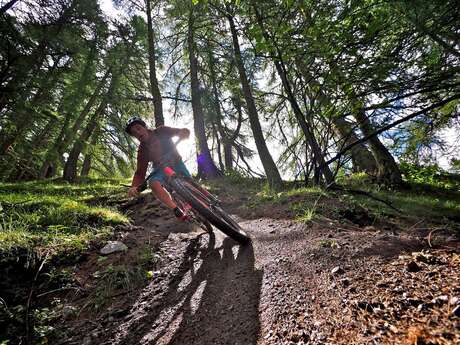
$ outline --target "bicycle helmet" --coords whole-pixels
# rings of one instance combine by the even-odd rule
[[[142,126],[146,127],[146,123],[139,117],[138,116],[134,116],[130,118],[129,118],[126,124],[125,130],[128,134],[132,134],[130,132],[131,127],[135,124],[137,123],[142,125]]]

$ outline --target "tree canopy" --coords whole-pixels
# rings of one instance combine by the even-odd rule
[[[125,120],[135,113],[146,118],[151,126],[171,125],[174,120],[193,121],[197,156],[204,156],[211,165],[206,168],[197,163],[200,177],[210,178],[234,171],[245,175],[264,176],[273,188],[281,185],[281,177],[330,185],[340,173],[363,172],[380,182],[398,185],[402,180],[399,163],[421,165],[438,163],[441,156],[450,156],[452,170],[459,169],[455,153],[459,130],[460,56],[458,41],[460,20],[455,1],[376,1],[372,0],[334,1],[253,0],[247,1],[176,0],[172,1],[118,0],[113,2],[124,15],[118,18],[103,13],[97,2],[85,0],[15,0],[3,3],[0,12],[0,179],[5,180],[40,179],[58,176],[73,182],[80,176],[129,176],[134,168],[136,143],[123,131]],[[450,144],[444,137],[448,130],[451,137]]]

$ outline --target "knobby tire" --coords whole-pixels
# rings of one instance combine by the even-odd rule
[[[210,205],[207,197],[197,188],[178,178],[175,178],[170,181],[170,184],[181,197],[192,205],[192,207],[196,210],[212,224],[228,236],[240,243],[245,244],[249,242],[250,238],[232,218],[223,210],[219,207]]]

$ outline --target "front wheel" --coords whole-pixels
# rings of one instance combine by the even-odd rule
[[[209,203],[207,197],[203,195],[204,194],[191,184],[187,183],[185,180],[181,180],[176,178],[169,182],[171,185],[182,198],[191,204],[193,208],[197,211],[212,224],[227,235],[240,243],[245,244],[250,242],[250,238],[234,219],[218,206],[214,206]]]

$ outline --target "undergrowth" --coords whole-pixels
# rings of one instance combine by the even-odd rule
[[[28,336],[36,343],[46,343],[48,336],[55,331],[51,324],[63,314],[57,312],[58,308],[50,302],[47,306],[31,305],[27,303],[29,292],[34,291],[37,296],[44,291],[60,290],[72,287],[73,282],[71,274],[61,267],[79,260],[93,243],[106,239],[112,235],[116,227],[127,223],[129,219],[114,209],[100,205],[99,201],[117,197],[121,193],[125,193],[120,180],[98,180],[88,179],[82,184],[69,184],[58,180],[20,183],[0,183],[0,274],[3,278],[0,282],[0,344],[12,339],[16,341],[25,341],[25,328],[29,329]]]
[[[107,195],[111,196],[120,192],[119,181],[101,181],[95,180],[85,184],[72,185],[60,182],[31,182],[15,184],[0,183],[0,258],[8,257],[8,253],[18,247],[41,253],[59,254],[63,252],[81,251],[87,247],[91,240],[110,235],[114,226],[127,223],[128,219],[123,215],[112,209],[100,206],[90,206],[86,202],[102,195]]]
[[[298,182],[285,182],[283,191],[275,191],[270,189],[266,181],[259,179],[252,179],[235,174],[218,181],[207,183],[207,187],[219,195],[223,193],[231,196],[234,190],[243,190],[249,195],[246,200],[242,200],[243,207],[250,209],[263,208],[268,205],[288,205],[296,220],[302,222],[307,222],[322,214],[329,216],[343,217],[341,210],[346,209],[351,211],[368,212],[372,218],[392,216],[405,216],[421,218],[444,223],[452,223],[454,229],[458,229],[460,222],[460,175],[450,174],[435,167],[425,167],[419,168],[405,164],[401,166],[405,183],[401,188],[390,188],[377,184],[366,174],[360,173],[338,179],[338,183],[349,189],[357,189],[367,192],[373,196],[386,201],[402,212],[398,212],[382,202],[367,196],[344,192],[327,191],[317,186],[303,186]],[[226,185],[224,190],[220,185]]]

